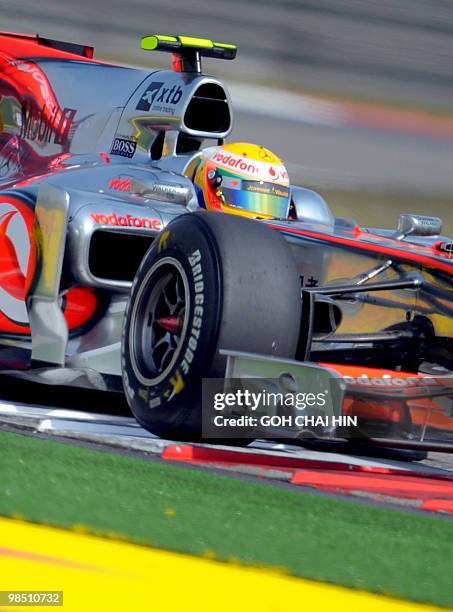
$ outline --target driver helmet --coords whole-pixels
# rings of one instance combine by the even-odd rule
[[[244,143],[235,143],[211,147],[203,150],[193,173],[193,181],[200,207],[213,211],[224,212],[252,218],[271,219],[288,219],[290,204],[290,193],[288,173],[281,159],[265,148],[254,144]]]

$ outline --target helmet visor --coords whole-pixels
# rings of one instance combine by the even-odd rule
[[[224,201],[225,205],[267,217],[285,219],[288,217],[290,201],[290,192],[289,188],[278,184],[261,181],[251,180],[243,180],[239,178],[228,176],[220,172],[222,176],[222,182],[220,188]]]

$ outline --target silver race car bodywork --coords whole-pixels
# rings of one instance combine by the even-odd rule
[[[0,272],[0,359],[3,372],[54,384],[88,386],[99,389],[121,389],[121,338],[124,313],[136,272],[148,249],[172,220],[200,209],[191,177],[202,145],[222,143],[231,131],[233,112],[227,89],[218,79],[201,74],[198,66],[179,65],[177,70],[149,71],[115,66],[91,60],[90,49],[34,37],[4,34],[2,40],[0,107],[3,128],[0,143],[0,233],[5,255]],[[293,253],[301,283],[303,307],[301,318],[286,323],[298,339],[296,359],[419,372],[419,364],[433,365],[444,374],[452,370],[452,241],[440,236],[441,221],[428,217],[402,216],[399,231],[362,229],[352,220],[336,219],[321,196],[303,187],[292,187],[292,218],[265,223],[285,237]]]
[[[2,95],[2,112],[11,116],[11,122],[5,128],[2,158],[1,181],[6,193],[23,195],[37,203],[37,216],[43,223],[53,223],[52,216],[67,218],[65,227],[60,226],[59,249],[52,246],[42,252],[41,277],[54,272],[55,302],[61,301],[60,271],[63,262],[47,261],[57,254],[65,260],[64,273],[70,284],[93,287],[110,293],[111,302],[98,322],[87,332],[67,341],[69,334],[56,306],[53,314],[63,324],[51,334],[55,321],[37,313],[36,302],[50,297],[41,295],[38,281],[28,309],[23,301],[20,324],[25,325],[32,316],[31,339],[8,337],[5,343],[25,347],[31,341],[33,360],[74,368],[92,368],[100,373],[120,376],[119,344],[124,307],[138,263],[153,239],[172,218],[199,207],[192,183],[183,173],[194,157],[204,139],[222,140],[231,132],[232,114],[228,93],[217,79],[197,74],[162,71],[151,72],[108,65],[74,57],[68,59],[56,50],[52,57],[31,60],[11,57],[8,68],[41,84],[33,99],[19,91]],[[13,37],[14,53],[21,54],[21,43],[28,42],[28,53],[34,56],[41,51],[38,44]],[[62,336],[61,341],[49,341],[55,333]],[[45,108],[54,114],[49,120],[44,114]],[[115,252],[126,247],[136,252]],[[114,268],[122,260],[122,273]],[[90,376],[99,386],[101,378]],[[14,321],[19,308],[15,303]],[[124,243],[119,236],[128,236]]]

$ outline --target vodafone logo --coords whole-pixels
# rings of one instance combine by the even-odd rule
[[[24,202],[13,197],[0,199],[0,331],[17,331],[10,328],[9,321],[21,326],[28,324],[29,320],[25,301],[36,270],[36,252],[33,237],[34,213]]]
[[[144,228],[151,229],[158,231],[162,230],[162,224],[160,220],[143,217],[136,217],[129,214],[122,216],[112,213],[108,215],[91,213],[90,215],[93,221],[97,224],[124,227]]]
[[[344,376],[343,378],[346,383],[353,385],[369,386],[393,388],[405,388],[416,387],[426,385],[436,385],[437,381],[434,379],[427,376],[420,376],[414,375],[414,377],[407,377],[405,378],[396,376],[384,375],[381,377],[369,377],[365,374],[356,378],[349,376]]]
[[[119,178],[112,178],[109,184],[109,189],[124,192],[130,192],[131,190],[131,181],[130,177],[128,177],[123,179]]]
[[[255,160],[250,160],[243,156],[213,148],[207,151],[207,155],[208,159],[224,167],[246,174],[259,180],[277,182],[280,184],[289,185],[289,177],[285,167],[281,164],[273,164],[265,161]]]
[[[241,157],[230,154],[225,155],[219,152],[218,152],[213,155],[213,160],[232,168],[238,169],[242,171],[247,173],[259,175],[259,169],[257,166]]]
[[[289,176],[285,168],[281,166],[269,166],[268,173],[271,180],[285,183],[289,183]]]
[[[278,178],[278,171],[277,171],[271,166],[270,165],[269,171],[269,175],[270,175],[272,179],[274,179]]]

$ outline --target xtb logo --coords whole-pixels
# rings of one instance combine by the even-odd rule
[[[164,82],[153,82],[147,89],[140,99],[140,100],[136,108],[139,110],[149,111],[152,105],[157,94],[162,87]]]
[[[154,103],[169,104],[176,105],[181,100],[183,92],[181,86],[163,87],[164,83],[160,82],[152,82],[141,97],[137,106],[137,110],[149,111]]]

